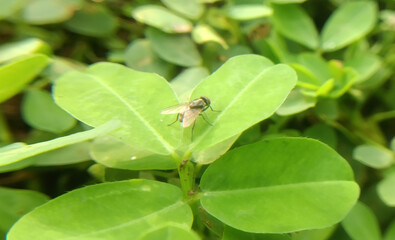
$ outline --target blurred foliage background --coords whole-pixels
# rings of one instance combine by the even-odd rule
[[[321,140],[339,152],[352,165],[358,182],[362,188],[361,200],[371,208],[377,219],[377,224],[384,231],[391,225],[394,230],[395,182],[394,153],[395,149],[395,74],[395,0],[351,1],[327,0],[318,1],[288,0],[164,0],[160,1],[134,0],[1,0],[0,5],[0,98],[1,102],[0,121],[0,142],[2,146],[17,142],[36,143],[83,130],[87,128],[56,106],[51,97],[51,84],[61,75],[72,70],[82,70],[90,64],[102,61],[121,63],[135,70],[157,73],[169,80],[183,103],[189,98],[186,92],[215,70],[230,57],[250,53],[262,55],[277,63],[289,63],[298,73],[298,84],[285,103],[272,118],[247,130],[233,146],[239,146],[256,141],[270,134],[311,137]],[[72,148],[60,149],[55,158],[63,157],[56,168],[48,156],[41,158],[41,164],[19,171],[15,169],[1,169],[0,185],[9,187],[33,189],[54,197],[76,187],[96,181],[86,170],[91,164],[89,153],[89,144],[85,143]],[[40,53],[50,58],[34,71],[30,69],[36,62],[28,62],[13,72],[7,72],[10,66]],[[130,171],[107,169],[107,180],[111,180],[111,171],[115,171],[117,176],[128,178],[137,174]],[[23,83],[11,91],[11,87],[19,78],[24,78]],[[344,236],[344,231],[340,228],[332,237]],[[147,171],[139,174],[161,179]]]

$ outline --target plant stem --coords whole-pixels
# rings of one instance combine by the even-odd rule
[[[178,170],[181,186],[182,191],[185,199],[189,198],[193,193],[195,185],[194,165],[189,158],[186,159],[182,160],[178,168]]]

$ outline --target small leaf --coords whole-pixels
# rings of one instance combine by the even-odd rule
[[[334,129],[327,125],[323,124],[316,124],[306,129],[303,133],[303,135],[307,137],[316,139],[322,142],[327,144],[329,146],[334,149],[336,149],[337,145],[337,139],[336,132]]]
[[[354,56],[356,57],[346,60],[344,63],[345,66],[350,67],[356,70],[359,76],[357,82],[358,83],[360,83],[365,81],[369,78],[377,71],[382,67],[382,63],[381,59],[377,55],[365,53],[359,56]]]
[[[85,6],[82,10],[76,11],[72,18],[65,23],[66,28],[73,32],[84,35],[94,37],[105,37],[112,34],[116,30],[117,26],[117,21],[115,17],[105,8],[98,5],[89,4]]]
[[[11,16],[23,7],[25,3],[25,0],[3,0],[1,1],[0,2],[0,20],[3,19],[7,18]]]
[[[33,156],[56,149],[73,144],[85,141],[107,133],[115,129],[120,127],[120,122],[116,121],[110,121],[101,126],[94,129],[83,132],[76,133],[68,136],[62,137],[44,142],[28,145],[21,143],[15,143],[11,145],[0,148],[1,155],[0,156],[0,172],[4,172],[19,169],[27,166],[33,164],[32,159],[33,158],[25,159]],[[24,162],[20,160],[26,159]]]
[[[258,142],[231,150],[208,167],[201,179],[201,189],[203,194],[201,201],[202,207],[215,217],[232,227],[243,231],[259,233],[282,233],[327,227],[339,222],[348,212],[355,203],[359,194],[359,187],[353,180],[352,169],[342,157],[325,145],[315,140],[303,138],[278,138]]]
[[[363,37],[372,30],[377,20],[377,7],[375,2],[367,1],[353,1],[344,3],[333,13],[324,25],[321,36],[321,48],[325,51],[334,51],[344,47],[353,42]]]
[[[191,92],[198,83],[209,75],[209,71],[206,68],[202,67],[193,67],[184,70],[171,81],[170,83],[173,89],[176,93],[179,99],[183,100],[188,101]]]
[[[393,220],[390,224],[386,231],[384,238],[384,240],[391,240],[395,239],[395,220]]]
[[[167,155],[172,152],[180,143],[181,129],[175,126],[171,127],[165,125],[175,116],[165,116],[160,114],[160,111],[167,107],[177,104],[176,96],[166,80],[156,74],[139,72],[118,64],[110,63],[97,63],[89,67],[86,72],[71,72],[66,74],[56,81],[54,88],[54,97],[57,104],[75,117],[88,125],[96,127],[112,119],[117,119],[122,121],[123,127],[112,134],[129,144],[156,153]],[[147,94],[143,89],[149,89],[153,94]]]
[[[0,63],[2,63],[18,57],[20,57],[28,54],[37,53],[50,54],[51,50],[48,44],[39,39],[35,38],[29,38],[21,41],[5,44],[1,45],[0,50]]]
[[[300,91],[296,90],[293,90],[289,95],[285,101],[281,106],[276,112],[278,114],[282,116],[285,116],[294,114],[305,111],[307,109],[315,106],[317,100],[313,97],[303,95]]]
[[[147,37],[151,41],[152,47],[157,54],[163,59],[171,63],[178,65],[187,67],[191,67],[200,65],[202,60],[200,55],[195,45],[189,36],[185,35],[177,34],[168,34],[160,31],[153,28],[149,28],[146,32]]]
[[[370,145],[361,145],[357,147],[356,147],[353,152],[353,158],[370,167],[381,169],[379,168],[385,168],[391,165],[394,161],[394,156],[392,152],[387,149],[383,147]]]
[[[7,239],[11,240],[24,239],[39,240],[54,239],[106,239],[111,240],[134,239],[139,239],[152,228],[169,223],[183,224],[190,227],[193,219],[191,210],[187,204],[182,201],[182,194],[179,188],[169,184],[148,180],[137,179],[124,181],[94,185],[72,191],[45,204],[26,215],[15,224],[8,234]]]
[[[206,111],[207,118],[214,126],[210,126],[203,121],[197,121],[194,131],[194,141],[191,148],[194,150],[203,150],[240,133],[251,126],[271,116],[280,106],[296,83],[296,73],[288,66],[283,64],[275,65],[265,58],[257,55],[241,55],[230,59],[215,72],[199,84],[192,93],[192,99],[204,96],[211,98],[212,108],[221,112],[216,112],[209,110]]]
[[[204,11],[204,5],[198,0],[161,0],[162,3],[167,7],[191,19],[197,20],[195,19],[197,19],[201,16]]]
[[[34,54],[19,59],[11,63],[4,65],[0,66],[0,102],[4,101],[21,91],[25,85],[31,81],[49,62],[49,58],[44,55],[40,54]]]
[[[271,8],[262,4],[241,4],[239,5],[233,5],[226,8],[226,12],[229,17],[239,21],[255,19],[265,17],[272,15],[273,12]]]
[[[272,19],[276,30],[280,33],[288,38],[305,46],[311,49],[316,49],[318,46],[318,33],[312,19],[308,15],[300,6],[296,5],[288,4],[284,5],[272,4],[274,12]]]
[[[368,208],[364,203],[358,202],[351,210],[346,217],[342,222],[342,226],[350,237],[354,240],[378,240],[382,239],[379,225],[377,220],[372,210]]]
[[[18,219],[32,210],[38,206],[43,204],[49,200],[48,197],[40,193],[28,190],[11,189],[0,187],[0,237],[4,239],[6,232]]]
[[[163,7],[155,5],[145,5],[132,10],[132,16],[138,21],[157,28],[165,32],[170,33],[186,33],[191,31],[193,27],[192,23],[185,19],[174,14],[167,9]]]
[[[151,229],[144,234],[139,240],[199,240],[200,238],[198,235],[189,228],[187,226],[173,223],[168,223],[166,225]]]
[[[47,91],[39,90],[28,90],[23,99],[22,106],[22,114],[24,119],[29,125],[33,127],[44,131],[48,131],[54,133],[61,133],[72,128],[76,124],[76,120],[68,114],[55,104],[51,96]]]
[[[192,33],[192,37],[195,42],[200,44],[208,42],[216,42],[220,44],[224,49],[228,49],[229,47],[223,38],[212,28],[208,25],[204,24],[199,24],[194,28]]]
[[[135,70],[139,71],[155,73],[159,74],[160,76],[167,77],[172,68],[172,65],[158,57],[153,50],[150,41],[145,39],[136,39],[128,45],[125,51],[125,62],[127,66]]]
[[[380,197],[383,201],[385,203],[389,206],[394,207],[395,207],[395,193],[394,189],[395,183],[395,173],[394,173],[387,176],[380,182],[379,182],[377,190]]]
[[[73,16],[74,11],[82,6],[82,1],[76,0],[71,1],[69,0],[59,0],[55,1],[51,0],[34,0],[29,2],[24,8],[22,12],[22,18],[27,22],[31,24],[48,24],[59,23],[65,21],[69,19]]]
[[[285,234],[263,234],[251,233],[242,231],[226,226],[224,230],[223,236],[222,240],[291,240],[290,236],[289,236]]]
[[[322,84],[329,80],[332,76],[330,69],[327,63],[324,58],[316,54],[312,53],[305,53],[298,55],[298,62],[312,72],[314,75],[319,81]]]

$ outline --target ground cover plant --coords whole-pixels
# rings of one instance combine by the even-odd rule
[[[2,0],[0,4],[0,185],[0,234],[7,239],[225,239],[312,239],[395,240],[395,184],[394,151],[395,86],[394,82],[395,50],[395,2],[390,0],[375,1],[231,0],[94,1],[72,0]]]

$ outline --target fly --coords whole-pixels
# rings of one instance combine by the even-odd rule
[[[212,111],[216,111],[211,107],[211,102],[209,98],[202,96],[200,98],[193,100],[190,102],[177,105],[166,108],[161,111],[161,114],[177,114],[177,117],[175,121],[169,124],[170,125],[174,124],[175,122],[179,121],[181,122],[183,127],[185,128],[195,123],[197,117],[201,115],[205,121],[212,125],[211,123],[206,120],[202,114],[202,112],[206,111],[209,107]]]

